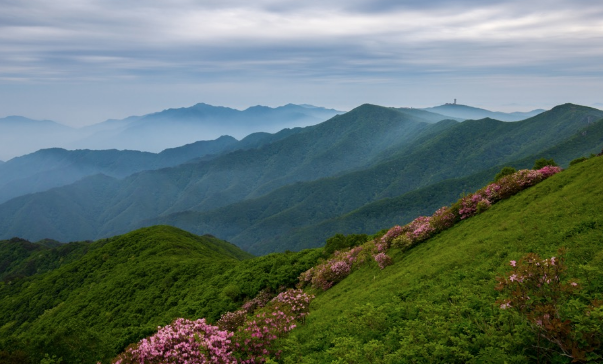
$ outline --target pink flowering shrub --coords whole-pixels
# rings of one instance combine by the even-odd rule
[[[274,298],[259,312],[247,319],[243,325],[237,331],[233,339],[237,354],[241,363],[264,363],[269,357],[273,356],[277,357],[281,354],[276,345],[276,340],[295,328],[299,320],[303,321],[309,310],[309,306],[314,296],[307,294],[300,289],[289,289]]]
[[[243,304],[242,309],[248,313],[253,313],[256,309],[264,307],[274,296],[267,290],[265,289],[261,291],[252,299]]]
[[[315,267],[314,266],[313,275],[311,281],[312,287],[319,288],[326,290],[336,283],[344,279],[351,271],[351,264],[343,260],[331,259]]]
[[[234,343],[240,363],[263,363],[272,355],[278,357],[281,353],[274,348],[274,344],[277,339],[296,327],[294,316],[275,307],[273,310],[264,311],[254,315],[251,319],[247,320],[243,326],[239,328],[234,339]]]
[[[545,178],[547,178],[562,171],[561,167],[557,166],[546,166],[538,170],[543,176]]]
[[[381,244],[385,245],[388,249],[390,247],[393,240],[405,232],[404,230],[401,226],[397,225],[393,227],[385,234],[384,234],[380,240]]]
[[[579,288],[579,284],[572,280],[564,280],[566,268],[562,250],[560,256],[542,260],[538,255],[530,253],[518,261],[510,260],[511,271],[502,277],[497,277],[498,283],[496,289],[506,293],[506,297],[496,301],[500,308],[516,310],[526,318],[535,332],[538,342],[541,337],[556,345],[563,355],[574,359],[573,362],[584,361],[587,353],[597,348],[600,344],[599,337],[601,333],[590,331],[579,331],[577,326],[561,314],[565,311],[560,308],[571,296]],[[594,300],[586,312],[587,316],[602,303]]]
[[[248,315],[248,311],[244,309],[233,312],[227,312],[223,314],[217,322],[218,327],[222,330],[226,330],[232,332],[236,331],[238,327],[243,325]]]
[[[206,323],[205,318],[194,321],[179,318],[172,323],[159,329],[155,335],[144,339],[134,346],[129,348],[115,360],[113,364],[136,364],[140,363],[149,364],[178,363],[187,364],[214,363],[237,363],[231,349],[231,341],[232,333]]]
[[[373,250],[376,249],[374,240],[359,246],[345,250],[335,252],[331,258],[301,274],[299,278],[299,288],[309,285],[315,288],[326,290],[333,286],[336,283],[342,280],[350,274],[354,266],[360,265],[370,259],[370,252],[367,252],[367,246],[371,246]]]
[[[304,321],[305,316],[309,313],[309,307],[310,303],[316,296],[308,294],[299,289],[290,289],[286,291],[281,293],[274,298],[271,302],[278,303],[288,306],[295,319]]]
[[[387,243],[383,243],[382,240],[376,241],[372,240],[360,246],[345,250],[335,252],[331,258],[301,274],[299,278],[299,288],[309,285],[317,289],[327,290],[335,284],[343,279],[351,273],[353,269],[371,261],[373,256],[378,253],[386,250]]]
[[[433,214],[431,218],[430,223],[434,229],[434,230],[438,232],[449,228],[454,225],[456,219],[455,215],[449,207],[444,206],[439,209]]]
[[[378,264],[380,269],[383,269],[393,263],[391,257],[382,252],[375,255],[374,256],[375,262],[376,260]]]

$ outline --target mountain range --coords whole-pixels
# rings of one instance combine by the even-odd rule
[[[256,132],[275,132],[287,128],[314,125],[343,112],[309,105],[298,105],[290,104],[274,108],[262,106],[251,107],[243,111],[200,103],[190,107],[165,110],[141,116],[133,116],[119,120],[110,120],[82,128],[72,128],[47,120],[39,121],[17,116],[11,116],[0,119],[0,160],[6,160],[46,148],[87,149],[123,149],[156,152],[202,140],[210,140],[228,134],[239,139]]]
[[[458,104],[454,103],[448,103],[443,105],[422,109],[424,110],[463,119],[475,119],[490,118],[510,122],[523,120],[537,115],[545,111],[544,109],[537,109],[527,112],[513,112],[509,113],[501,112],[495,112],[480,108],[473,107],[466,105]]]
[[[294,250],[320,245],[335,229],[345,227],[342,233],[375,231],[375,224],[367,223],[361,227],[350,222],[359,214],[371,222],[372,205],[404,200],[404,206],[388,218],[408,220],[424,209],[451,202],[458,187],[471,188],[483,184],[493,171],[505,165],[528,167],[536,157],[553,157],[564,165],[575,158],[599,151],[603,145],[602,130],[603,111],[571,104],[564,104],[522,121],[511,123],[489,119],[458,121],[423,110],[389,108],[373,105],[364,105],[314,126],[284,130],[278,133],[253,135],[212,154],[167,168],[140,171],[128,176],[91,175],[72,184],[37,193],[17,197],[0,204],[0,239],[18,236],[32,240],[48,238],[64,241],[95,239],[126,232],[138,227],[162,223],[178,226],[199,234],[211,234],[230,241],[253,253]]]
[[[579,350],[563,353],[558,342],[546,340],[537,326],[519,308],[500,306],[511,294],[495,288],[502,278],[510,275],[536,254],[558,270],[561,287],[576,287],[544,302],[557,310],[565,328],[581,335],[566,339],[580,342],[594,336],[593,347],[586,346],[585,362],[598,362],[603,352],[599,339],[603,331],[600,298],[603,276],[601,268],[603,209],[603,157],[592,157],[582,161],[536,185],[495,204],[475,216],[458,221],[455,225],[410,248],[396,245],[386,251],[391,260],[387,266],[381,266],[369,255],[327,289],[305,288],[307,294],[315,296],[306,315],[287,336],[277,332],[278,360],[285,363],[372,362],[521,363],[540,362],[569,363]],[[209,235],[199,236],[168,226],[152,226],[110,238],[66,244],[45,240],[34,243],[16,238],[0,242],[0,359],[4,363],[110,363],[118,353],[178,318],[201,319],[215,325],[223,314],[256,305],[260,308],[276,294],[299,283],[300,274],[341,257],[328,242],[325,247],[253,257],[233,245]],[[378,241],[391,226],[383,223],[373,236],[338,236],[354,247],[374,239]],[[555,295],[548,283],[541,293],[539,287],[525,287],[534,301]],[[565,104],[562,108],[578,111],[578,107]],[[261,312],[252,318],[260,322]]]

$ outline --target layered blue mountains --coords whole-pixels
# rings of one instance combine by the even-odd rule
[[[346,112],[305,105],[286,105],[280,108],[254,107],[241,111],[198,103],[190,108],[172,109],[139,117],[108,121],[86,128],[88,135],[68,142],[77,147],[53,147],[6,159],[0,166],[0,240],[18,237],[33,241],[48,239],[60,242],[94,240],[122,234],[146,226],[171,225],[199,235],[208,234],[230,242],[252,254],[262,254],[322,246],[325,239],[336,233],[352,234],[372,233],[386,226],[404,223],[457,200],[461,191],[472,191],[484,185],[503,167],[529,168],[537,158],[552,158],[562,166],[579,157],[600,152],[603,147],[603,111],[574,104],[563,104],[548,110],[537,110],[527,113],[499,113],[463,105],[449,104],[427,109],[397,108],[365,104]],[[0,126],[11,125],[12,130],[30,130],[23,137],[36,135],[36,124],[49,135],[50,130],[74,131],[50,121],[37,122],[22,118],[0,119]],[[189,138],[178,143],[181,133]]]

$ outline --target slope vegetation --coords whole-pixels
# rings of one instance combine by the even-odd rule
[[[558,347],[537,341],[526,322],[511,310],[502,310],[496,302],[502,295],[494,289],[497,277],[510,270],[509,260],[518,260],[530,251],[544,257],[558,256],[558,248],[566,247],[567,275],[579,283],[581,293],[563,309],[564,314],[594,329],[603,330],[601,316],[585,316],[582,310],[591,299],[600,299],[603,286],[603,187],[599,182],[603,177],[603,158],[591,158],[509,199],[492,206],[488,211],[462,222],[406,252],[393,250],[393,264],[380,271],[376,263],[359,269],[329,290],[316,297],[306,324],[293,333],[284,342],[285,353],[282,363],[320,363],[336,361],[362,363],[407,363],[430,362],[465,363],[536,363],[537,345],[549,348],[541,355],[550,363],[567,363],[572,360],[558,352]],[[594,363],[600,361],[600,349],[589,354]]]
[[[54,355],[69,363],[95,363],[99,360],[107,361],[123,350],[126,346],[155,331],[158,325],[164,325],[177,317],[207,317],[212,320],[218,319],[222,313],[240,306],[244,300],[255,297],[261,289],[277,290],[280,286],[292,286],[300,273],[315,264],[320,255],[318,251],[274,255],[251,259],[251,256],[233,245],[210,236],[196,236],[173,227],[155,226],[108,239],[91,242],[72,243],[50,248],[18,239],[0,242],[0,253],[11,252],[0,285],[0,359],[8,353],[21,353],[27,360],[21,363],[39,363],[45,354]]]

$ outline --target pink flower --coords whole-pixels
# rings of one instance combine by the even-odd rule
[[[515,267],[516,265],[516,261],[515,260],[511,260],[510,263],[511,266]]]

